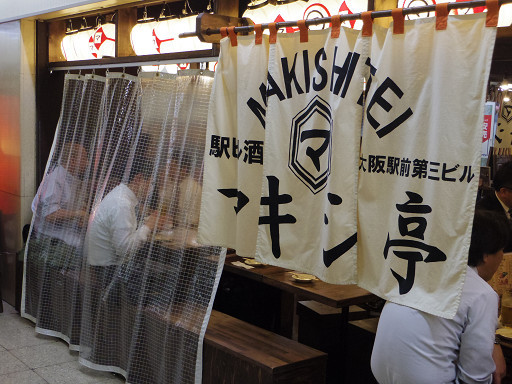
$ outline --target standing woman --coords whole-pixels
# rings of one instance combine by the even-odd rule
[[[484,384],[499,383],[505,374],[505,363],[500,345],[495,343],[495,331],[497,327],[498,309],[498,296],[488,283],[500,264],[503,257],[503,250],[509,239],[509,227],[505,216],[489,211],[476,211],[474,219],[465,280],[457,313],[453,319],[446,319],[405,306],[389,302],[384,307],[380,318],[371,360],[372,371],[379,384],[405,384],[480,383]]]

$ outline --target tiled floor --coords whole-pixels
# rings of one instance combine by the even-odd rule
[[[78,353],[69,350],[66,343],[57,338],[40,335],[35,332],[33,323],[21,317],[11,306],[4,302],[4,312],[0,314],[0,384],[94,384],[98,383],[107,384],[117,384],[124,383],[122,377],[109,373],[92,370],[82,366],[78,362]]]

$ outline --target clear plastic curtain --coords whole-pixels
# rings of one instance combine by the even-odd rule
[[[48,161],[44,177],[32,205],[34,212],[29,239],[26,247],[22,315],[36,323],[36,330],[40,333],[60,337],[69,343],[71,349],[79,349],[82,290],[80,278],[83,255],[82,247],[87,225],[88,215],[92,200],[90,182],[93,168],[92,159],[89,155],[95,148],[100,107],[103,96],[105,79],[99,76],[89,75],[84,76],[68,74],[65,79],[61,112],[50,157]]]
[[[108,74],[99,112],[100,122],[97,130],[89,133],[92,144],[87,152],[88,165],[85,173],[84,186],[75,196],[84,193],[91,206],[88,210],[88,222],[81,234],[81,268],[75,273],[79,302],[74,308],[67,308],[74,318],[79,318],[79,362],[92,368],[120,373],[131,383],[192,383],[201,381],[202,343],[225,253],[221,248],[200,246],[196,240],[202,185],[203,158],[208,108],[213,77],[198,71],[183,71],[180,75],[144,74],[138,77],[115,73]],[[40,312],[47,312],[58,318],[65,316],[38,300],[39,308],[28,312],[33,320],[39,322]],[[40,294],[41,283],[34,285],[28,278],[25,291]],[[33,247],[32,235],[26,255],[40,255],[40,248]],[[37,264],[32,268],[44,283],[47,277]],[[62,224],[61,229],[69,233],[73,227]],[[65,290],[60,294],[66,297],[73,296],[71,291]],[[88,135],[77,130],[71,135]],[[74,119],[84,119],[79,113]],[[55,152],[49,163],[55,162]],[[63,139],[56,135],[56,143]],[[61,114],[67,113],[63,106]]]

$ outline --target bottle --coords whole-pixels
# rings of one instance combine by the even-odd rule
[[[509,290],[505,290],[502,296],[501,305],[501,321],[503,325],[508,327],[512,327],[512,290],[508,289]]]

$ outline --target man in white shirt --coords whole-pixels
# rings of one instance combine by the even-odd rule
[[[35,216],[32,239],[36,238],[40,240],[49,242],[55,249],[49,253],[47,261],[52,265],[63,266],[67,264],[79,264],[80,260],[71,261],[69,252],[81,254],[83,235],[82,231],[87,223],[89,214],[80,204],[79,194],[83,188],[82,179],[88,164],[87,152],[82,145],[75,143],[65,143],[63,147],[58,165],[45,176],[32,203],[32,209]],[[31,248],[35,247],[34,241]]]
[[[26,268],[24,309],[37,323],[38,332],[61,337],[68,337],[70,345],[78,345],[79,337],[80,309],[79,311],[80,293],[78,281],[82,259],[83,240],[89,215],[83,205],[84,199],[79,198],[84,190],[82,179],[88,166],[88,154],[81,144],[68,142],[62,146],[58,164],[45,176],[32,203],[34,217],[31,236],[28,243]]]
[[[136,211],[136,207],[142,205],[151,191],[151,177],[152,167],[148,166],[139,168],[134,164],[128,183],[121,183],[110,192],[92,212],[92,218],[86,237],[86,249],[88,263],[93,266],[108,266],[121,264],[125,255],[129,250],[138,248],[143,242],[147,241],[149,235],[155,227],[157,220],[157,212],[149,216],[142,225],[138,226]]]
[[[382,311],[378,327],[371,359],[372,372],[380,384],[483,383],[481,384],[500,383],[505,373],[505,363],[500,345],[494,343],[498,314],[498,296],[486,281],[490,280],[501,262],[503,255],[503,248],[508,241],[509,233],[507,222],[502,216],[490,211],[477,211],[475,215],[465,280],[458,310],[453,320],[442,318],[405,306],[387,302]]]
[[[157,226],[157,216],[156,212],[146,218],[143,223],[139,223],[137,210],[142,211],[149,197],[153,191],[152,180],[153,165],[146,159],[134,159],[127,183],[121,183],[111,190],[92,211],[85,242],[85,253],[89,266],[86,274],[88,281],[84,295],[84,315],[88,320],[82,327],[81,340],[82,354],[93,362],[99,355],[101,359],[109,359],[113,356],[118,356],[125,347],[122,335],[128,332],[125,327],[131,327],[132,316],[122,313],[129,307],[126,303],[136,306],[143,290],[142,282],[144,275],[144,263],[139,263],[137,251],[148,239],[150,234]],[[101,339],[101,343],[96,342],[97,337]],[[120,324],[122,318],[124,323]]]

